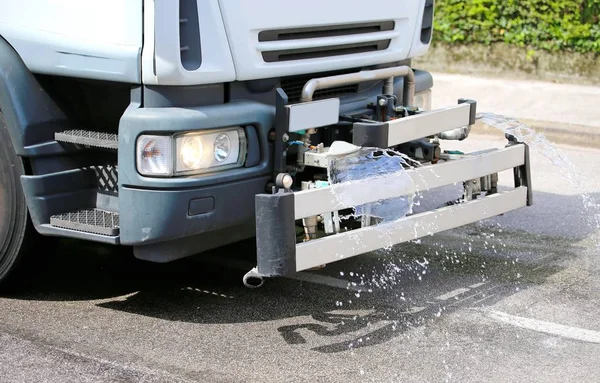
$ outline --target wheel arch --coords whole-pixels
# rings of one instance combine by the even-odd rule
[[[28,69],[18,53],[6,39],[0,35],[0,111],[2,111],[15,152],[21,157],[33,157],[42,155],[57,154],[63,152],[63,148],[54,141],[54,133],[67,129],[68,119],[39,83],[32,72]]]

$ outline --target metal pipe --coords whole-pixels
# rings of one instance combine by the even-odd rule
[[[314,94],[318,89],[329,89],[335,87],[377,80],[387,79],[385,87],[387,89],[390,79],[393,90],[393,78],[398,77],[404,77],[406,80],[403,95],[403,102],[405,106],[414,106],[414,100],[416,85],[415,76],[413,71],[408,65],[374,70],[369,70],[353,73],[327,77],[311,79],[305,84],[301,94],[300,102],[309,102],[313,100]]]
[[[318,216],[311,216],[302,219],[305,235],[305,242],[317,238],[317,234]],[[313,189],[315,186],[313,182],[309,181],[301,181],[301,190],[306,190]]]
[[[457,140],[461,141],[465,139],[469,136],[471,128],[470,124],[469,126],[462,127],[453,129],[443,132],[439,134],[439,138],[443,140]]]
[[[255,267],[243,276],[243,283],[246,287],[251,288],[257,288],[261,287],[264,283],[264,279],[263,277],[258,271],[257,267]]]
[[[394,93],[394,77],[390,77],[384,80],[383,91],[383,95],[393,95]]]

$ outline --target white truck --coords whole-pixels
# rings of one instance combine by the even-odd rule
[[[471,154],[449,153],[440,149],[445,140],[465,140],[476,117],[476,101],[463,98],[445,109],[430,111],[432,78],[428,72],[411,68],[411,59],[426,53],[431,43],[434,0],[382,0],[375,4],[357,0],[85,0],[0,0],[0,282],[7,284],[38,236],[68,237],[114,245],[132,246],[136,258],[156,262],[167,262],[256,236],[258,265],[243,278],[247,286],[261,286],[264,278],[286,275],[470,223],[532,204],[527,146],[508,135],[507,147]],[[430,211],[383,221],[367,209],[348,215],[349,210],[461,181],[466,189],[460,203]],[[331,158],[356,156],[362,148],[376,148],[419,164],[386,176],[379,174],[346,182],[332,182]],[[515,190],[498,192],[496,185],[498,172],[514,169]],[[409,182],[392,182],[397,175]]]

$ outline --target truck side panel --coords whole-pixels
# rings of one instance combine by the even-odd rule
[[[11,0],[0,0],[0,35],[10,43],[19,54],[31,72],[37,73],[133,83],[140,83],[140,58],[142,43],[142,0],[115,0],[93,1],[69,0],[23,0],[18,2]]]

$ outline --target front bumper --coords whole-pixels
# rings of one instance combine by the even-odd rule
[[[254,213],[253,203],[255,194],[263,192],[270,177],[272,162],[269,151],[268,132],[273,123],[273,108],[259,103],[248,101],[241,101],[229,104],[197,107],[141,108],[129,110],[121,120],[119,143],[119,195],[120,215],[120,240],[123,245],[142,246],[172,241],[174,247],[180,247],[175,242],[182,239],[231,227],[253,225]],[[140,135],[168,132],[200,131],[231,126],[245,129],[249,154],[243,167],[192,176],[157,178],[143,176],[136,170],[136,140]],[[194,254],[199,248],[191,247],[187,255]],[[227,243],[225,235],[223,242]]]
[[[328,187],[297,192],[280,191],[274,194],[260,194],[256,198],[257,250],[257,268],[260,275],[267,276],[285,276],[315,267],[465,225],[508,212],[531,204],[531,191],[528,179],[529,170],[528,147],[524,144],[514,144],[505,148],[465,156],[461,159],[450,160],[404,172],[411,181],[402,189],[388,187],[395,182],[387,177],[373,177],[358,181],[333,185]],[[467,202],[401,218],[392,222],[363,228],[301,243],[296,243],[296,221],[313,215],[398,197],[478,178],[513,168],[516,182],[513,190],[502,192]],[[347,195],[357,195],[356,199],[342,201],[337,197],[341,191]]]
[[[272,194],[258,194],[255,199],[256,221],[257,267],[246,276],[280,277],[401,243],[479,221],[530,205],[532,197],[528,145],[518,142],[514,137],[508,136],[509,144],[504,148],[457,156],[448,155],[438,162],[429,164],[387,176],[375,176],[314,189],[295,192],[281,188]],[[486,196],[478,199],[471,199],[462,203],[400,218],[393,221],[329,235],[303,242],[297,242],[297,221],[371,203],[412,195],[418,191],[430,190],[462,182],[467,185],[512,169],[514,174],[514,189],[498,193],[495,189]],[[470,126],[475,123],[476,103],[462,98],[457,106],[380,123],[356,122],[353,127],[353,141],[356,146],[385,148],[394,147],[411,141]],[[280,101],[277,120],[278,126],[293,132],[294,108],[311,110],[310,102],[285,109],[284,103]],[[394,177],[401,177],[409,182],[394,182]],[[314,109],[322,108],[323,100]],[[340,198],[341,192],[346,197]]]

